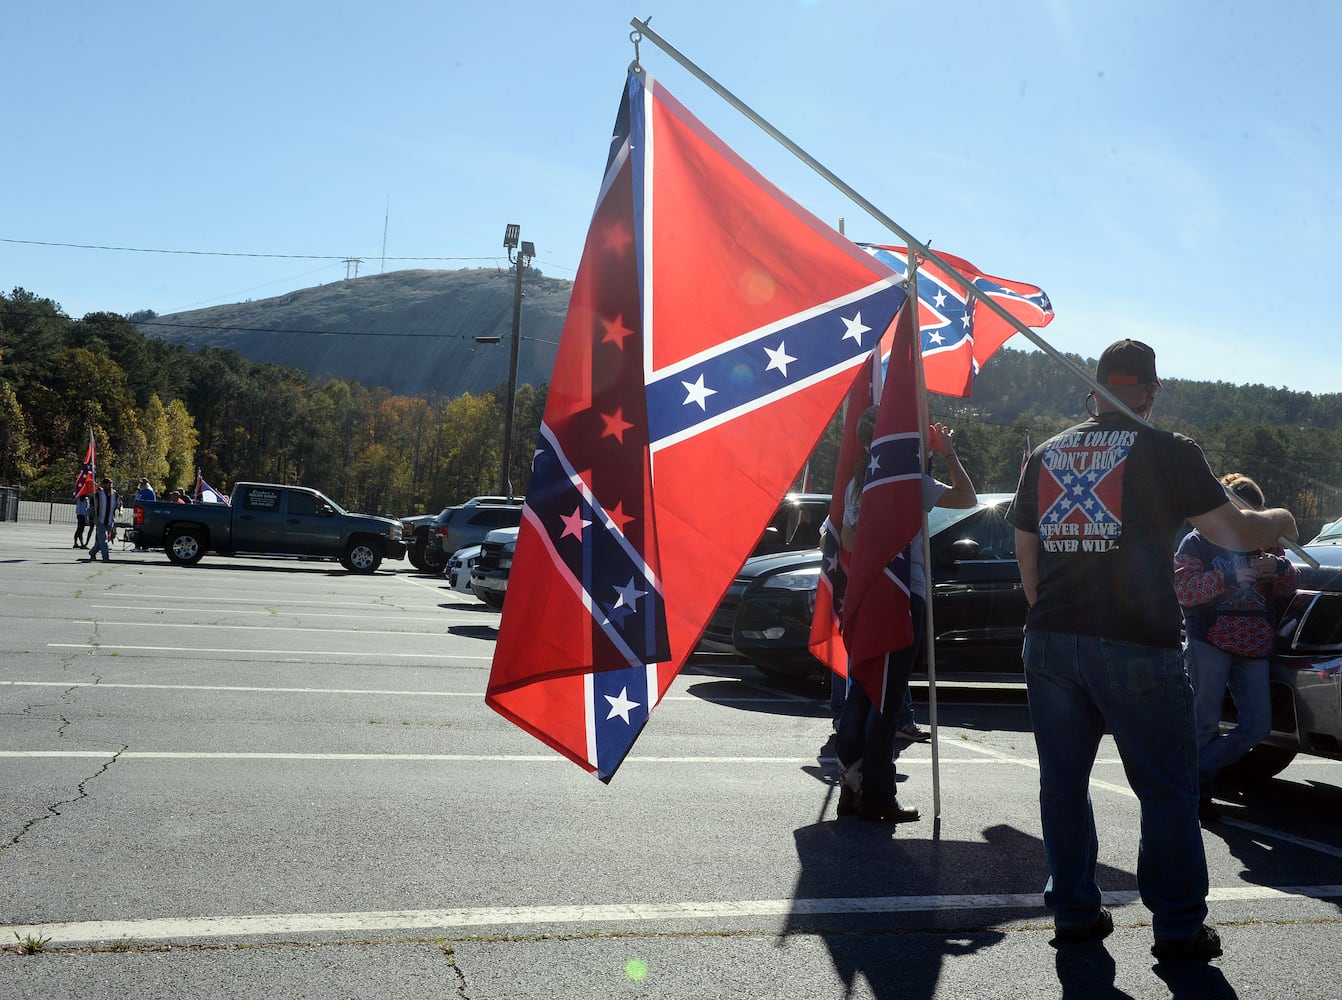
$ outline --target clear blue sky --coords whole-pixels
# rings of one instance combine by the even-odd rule
[[[0,24],[0,89],[9,96],[0,165],[0,289],[20,287],[58,302],[69,315],[150,308],[162,313],[269,296],[346,277],[345,257],[362,257],[361,274],[411,267],[503,266],[503,227],[518,222],[549,276],[574,277],[632,47],[629,20],[651,14],[655,30],[918,238],[1003,276],[1039,283],[1053,299],[1057,317],[1043,335],[1057,348],[1092,357],[1118,336],[1144,338],[1157,349],[1162,375],[1342,392],[1339,339],[1332,311],[1342,224],[1340,6],[1328,0],[1244,3],[1196,0],[910,3],[897,0],[687,0],[638,6],[601,0],[534,2],[241,0],[225,5],[77,1],[11,4]],[[894,237],[645,40],[642,64],[734,148],[792,196],[860,241],[891,241]],[[177,254],[78,249],[13,240],[207,253]],[[224,256],[220,253],[309,255],[328,258]]]

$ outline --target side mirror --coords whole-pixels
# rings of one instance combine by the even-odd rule
[[[980,544],[972,538],[961,538],[953,542],[945,552],[941,560],[943,565],[953,565],[964,560],[977,560],[980,555]]]
[[[326,504],[322,504],[318,506],[317,511],[318,515],[324,517],[333,517],[335,513],[334,509],[330,506]]]

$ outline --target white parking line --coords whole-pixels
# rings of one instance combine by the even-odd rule
[[[398,698],[423,696],[429,698],[474,698],[484,701],[484,691],[419,691],[363,689],[359,687],[268,687],[245,685],[147,685],[143,683],[120,683],[108,681],[0,681],[0,687],[80,687],[158,691],[237,691],[258,694],[341,694],[372,695],[394,695]],[[738,698],[713,698],[716,705],[756,705],[761,702],[789,701],[786,695],[748,694]],[[703,698],[690,694],[668,694],[662,702],[702,702]],[[455,659],[489,659],[478,656],[455,656]],[[90,648],[112,648],[105,645]]]
[[[242,649],[235,647],[222,647],[216,648],[196,646],[179,647],[123,645],[105,643],[47,643],[47,648],[66,648],[93,651],[186,652],[227,654],[231,656],[248,655],[262,655],[289,658],[299,657],[350,656],[376,659],[395,658],[450,660],[481,660],[492,661],[493,657],[456,654],[414,653],[399,653],[380,651],[298,650],[292,649]]]
[[[156,615],[164,613],[207,615],[269,615],[273,617],[301,613],[304,618],[338,618],[345,620],[362,617],[384,621],[426,622],[444,624],[472,623],[479,620],[479,612],[455,618],[444,617],[448,612],[432,616],[397,616],[379,612],[361,616],[351,612],[325,613],[307,611],[295,612],[281,611],[269,606],[262,609],[224,609],[213,607],[177,607],[147,608],[143,605],[116,605],[92,604],[92,609],[139,611]]]
[[[718,901],[649,904],[638,903],[521,907],[490,907],[386,911],[272,914],[130,920],[57,922],[26,925],[0,925],[0,938],[46,938],[52,946],[123,940],[136,943],[170,939],[222,939],[249,936],[311,934],[358,934],[500,926],[540,926],[556,924],[594,924],[687,920],[732,920],[796,916],[882,914],[988,909],[1020,909],[1033,911],[1047,920],[1040,892],[1011,894]],[[1208,902],[1295,901],[1302,899],[1331,899],[1342,896],[1342,885],[1284,887],[1240,886],[1211,890]],[[1104,893],[1104,903],[1117,907],[1137,902],[1136,891]]]
[[[1225,825],[1241,829],[1277,840],[1336,857],[1342,858],[1342,849],[1303,838],[1287,833],[1225,816],[1220,822]]]
[[[289,606],[300,607],[312,606],[325,607],[346,607],[370,609],[384,606],[389,611],[398,611],[403,609],[393,606],[380,605],[371,600],[359,601],[346,601],[318,599],[308,601],[294,600],[289,594],[282,597],[272,598],[259,596],[246,598],[210,596],[210,603],[237,603],[257,605],[267,607],[278,603]],[[154,601],[201,601],[199,593],[180,594],[156,594],[136,592],[134,596]],[[123,590],[122,594],[129,594]]]
[[[124,751],[116,755],[118,762],[146,760],[271,760],[395,762],[418,762],[567,763],[567,759],[558,754],[477,754],[305,752],[193,751],[140,751]],[[741,765],[748,764],[802,766],[817,763],[816,758],[807,756],[630,756],[626,759],[632,764],[718,764]],[[0,759],[105,759],[114,755],[109,751],[89,750],[0,750]],[[1021,761],[972,758],[948,758],[941,761],[942,765],[967,765],[976,767],[1018,765]],[[930,766],[930,759],[902,761],[902,763]]]
[[[172,690],[200,692],[230,692],[274,694],[381,696],[412,696],[464,698],[484,701],[485,691],[439,691],[388,689],[329,689],[305,687],[131,683],[96,681],[66,681],[0,680],[0,686],[25,687],[85,688],[91,689]],[[765,695],[748,695],[740,697],[715,698],[714,703],[724,704],[772,702],[786,699]],[[701,698],[691,695],[669,695],[661,701],[702,702]]]
[[[224,692],[279,694],[375,696],[392,696],[465,698],[483,701],[484,691],[436,691],[380,689],[329,689],[302,687],[278,687],[231,685],[203,685],[97,682],[0,680],[0,686],[108,689],[155,690],[172,690],[215,693]]]
[[[134,622],[83,619],[72,620],[71,624],[88,625],[99,628],[122,627],[140,630],[159,628],[176,630],[203,629],[242,631],[293,632],[307,633],[376,635],[422,636],[438,639],[442,637],[442,632],[368,629],[340,629],[324,627],[308,627],[269,625],[229,625],[197,623]]]
[[[958,744],[969,750],[993,757],[1017,763],[1035,770],[1039,769],[1037,758],[1024,758],[1009,754],[981,744],[977,744],[969,741],[962,741]],[[1135,793],[1127,786],[1104,781],[1092,776],[1089,783],[1091,787],[1097,788],[1117,793],[1132,798],[1136,798]],[[1097,758],[1095,763],[1121,763],[1121,759],[1103,760]]]

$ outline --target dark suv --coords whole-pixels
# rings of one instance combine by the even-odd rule
[[[469,501],[465,504],[447,508],[436,517],[431,525],[425,551],[425,564],[432,562],[440,571],[455,551],[463,547],[481,543],[487,533],[497,528],[520,525],[522,510],[522,500],[501,503]],[[433,557],[426,555],[432,550]]]
[[[404,526],[408,559],[418,571],[435,574],[444,573],[446,561],[459,545],[444,553],[436,538],[434,530],[437,525],[443,523],[447,513],[460,507],[471,507],[485,505],[496,505],[521,506],[523,499],[498,496],[476,496],[460,504],[445,508],[437,515],[430,514],[406,517],[401,519]],[[461,544],[475,544],[470,541]]]

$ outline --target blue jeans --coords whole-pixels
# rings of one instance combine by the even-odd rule
[[[93,561],[100,552],[104,561],[108,561],[109,557],[108,534],[109,530],[109,526],[99,523],[95,525],[95,542],[90,552],[89,561]]]
[[[1236,656],[1205,642],[1190,639],[1186,652],[1189,674],[1195,691],[1200,780],[1204,792],[1208,794],[1218,772],[1241,757],[1265,738],[1270,731],[1271,717],[1267,659],[1248,659]],[[1236,708],[1237,726],[1221,734],[1219,724],[1227,686]]]
[[[885,698],[887,713],[878,711],[860,684],[851,684],[843,707],[835,742],[836,755],[845,768],[862,760],[862,778],[859,808],[880,809],[895,800],[895,767],[893,761],[896,715],[905,695],[924,629],[924,600],[913,594],[910,599],[914,639],[911,646],[887,654]]]
[[[1075,927],[1095,920],[1102,901],[1095,874],[1099,846],[1088,782],[1105,728],[1113,733],[1128,781],[1140,801],[1141,823],[1136,876],[1141,899],[1152,913],[1156,939],[1188,939],[1198,932],[1207,914],[1208,873],[1197,811],[1198,784],[1193,695],[1180,650],[1146,646],[1089,636],[1033,631],[1026,634],[1023,651],[1031,720],[1040,766],[1040,801],[1044,843],[1050,874],[1043,896],[1059,927]]]

